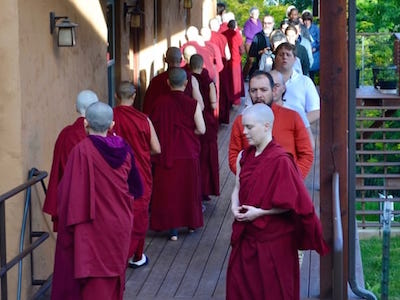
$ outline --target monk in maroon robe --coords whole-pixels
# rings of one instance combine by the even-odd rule
[[[298,249],[312,249],[323,255],[328,252],[328,248],[322,236],[322,228],[300,173],[291,157],[277,144],[272,140],[273,112],[269,107],[263,104],[256,104],[243,111],[243,121],[244,131],[251,147],[241,152],[238,158],[238,170],[235,187],[232,196],[232,211],[235,219],[232,228],[231,244],[232,248],[227,273],[227,299],[295,300],[300,298]]]
[[[120,136],[107,136],[108,129],[112,128],[113,111],[108,105],[98,101],[87,108],[85,124],[90,135],[74,147],[69,156],[64,173],[58,188],[58,209],[59,223],[55,259],[52,292],[51,298],[55,300],[73,299],[78,300],[96,299],[113,300],[123,300],[126,266],[133,220],[133,200],[143,194],[141,179],[135,164],[134,156],[130,147]]]
[[[232,93],[230,69],[228,64],[231,56],[227,39],[225,35],[219,32],[220,25],[218,20],[214,18],[210,20],[211,37],[210,41],[217,45],[220,51],[222,57],[222,61],[224,66],[219,74],[220,80],[219,90],[220,92],[219,96],[218,109],[217,107],[218,113],[216,114],[219,118],[220,123],[229,124],[229,117],[231,105]]]
[[[204,62],[204,67],[208,72],[213,81],[216,82],[216,74],[217,72],[216,67],[216,63],[214,60],[215,55],[211,49],[206,46],[202,38],[200,38],[198,28],[194,26],[191,26],[187,29],[186,34],[187,42],[182,45],[181,50],[182,54],[187,46],[192,46],[196,49],[196,53],[202,55]]]
[[[170,230],[170,240],[178,240],[177,228],[184,227],[194,229],[203,226],[203,220],[201,200],[200,169],[199,157],[200,151],[200,145],[198,134],[204,134],[205,126],[200,106],[196,101],[183,93],[187,81],[186,72],[179,68],[174,68],[169,71],[169,77],[168,81],[172,92],[161,96],[157,101],[157,105],[150,117],[153,123],[161,144],[161,154],[153,156],[153,190],[151,206],[150,228],[155,231]]]
[[[118,101],[118,106],[114,108],[114,132],[125,139],[132,148],[136,160],[136,164],[143,181],[143,196],[135,200],[133,204],[134,218],[129,257],[133,257],[128,261],[129,267],[136,268],[148,264],[148,257],[143,253],[146,233],[148,229],[149,221],[149,205],[152,191],[151,154],[156,154],[161,152],[159,141],[155,131],[153,125],[147,116],[134,108],[133,105],[136,94],[135,87],[129,82],[125,81],[120,83],[117,91]]]
[[[240,98],[245,96],[244,89],[244,83],[242,71],[241,60],[241,56],[244,51],[243,40],[239,30],[237,30],[236,20],[232,20],[228,22],[228,29],[222,33],[227,37],[229,48],[231,52],[231,59],[229,64],[231,75],[233,94],[232,104],[239,105],[240,103]]]
[[[212,80],[208,75],[207,70],[203,69],[203,58],[198,54],[194,54],[190,60],[190,66],[193,74],[198,80],[203,98],[205,107],[203,111],[203,117],[205,122],[206,128],[205,134],[200,136],[201,149],[200,154],[201,179],[203,200],[209,200],[209,195],[219,195],[219,171],[218,148],[217,138],[218,132],[218,119],[215,117],[213,112],[216,105],[216,90],[214,82]]]
[[[53,223],[53,231],[57,232],[58,219],[57,214],[57,191],[58,185],[64,173],[64,169],[67,162],[68,156],[74,146],[86,137],[86,132],[84,126],[84,119],[86,108],[91,104],[98,101],[98,99],[95,93],[89,90],[83,90],[78,94],[76,102],[76,108],[80,116],[73,124],[66,127],[59,134],[56,141],[53,154],[53,159],[46,196],[43,207],[43,211],[51,215]]]
[[[167,82],[168,76],[168,70],[154,77],[150,82],[149,86],[145,94],[143,106],[143,112],[148,115],[150,115],[157,104],[156,102],[160,95],[170,92],[170,88]],[[187,73],[188,83],[185,88],[185,94],[195,99],[200,103],[201,109],[205,108],[204,107],[203,100],[200,92],[197,80]],[[180,68],[182,60],[182,54],[179,48],[175,47],[169,47],[167,51],[165,60],[168,65],[168,69],[173,68]]]

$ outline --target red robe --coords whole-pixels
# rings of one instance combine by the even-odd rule
[[[151,135],[149,122],[147,116],[131,106],[125,106],[121,105],[114,108],[114,117],[115,125],[113,128],[116,134],[124,138],[132,148],[136,160],[136,164],[143,181],[143,196],[135,200],[133,206],[135,216],[134,221],[132,235],[132,241],[129,254],[130,257],[136,252],[136,248],[144,246],[144,241],[148,227],[149,221],[149,211],[148,213],[152,189],[151,159],[151,152],[150,143]],[[141,253],[137,253],[137,259],[141,259]]]
[[[168,70],[156,76],[151,80],[149,86],[146,91],[143,104],[143,111],[146,115],[150,115],[156,105],[156,102],[159,96],[170,92],[171,90],[167,82],[168,76]],[[187,76],[188,82],[185,89],[185,94],[192,97],[192,87],[191,76],[190,72],[184,70],[187,72]]]
[[[229,124],[229,116],[231,104],[231,100],[229,100],[233,98],[232,92],[231,74],[229,70],[228,62],[226,59],[225,48],[228,43],[227,38],[223,34],[218,32],[212,31],[211,33],[211,37],[210,41],[217,45],[220,51],[224,67],[219,74],[220,80],[219,91],[218,114],[220,122],[223,123]]]
[[[227,272],[227,299],[258,299],[266,300],[271,299],[294,300],[299,299],[299,274],[298,249],[310,249],[315,250],[322,255],[328,253],[328,248],[322,237],[322,228],[307,190],[292,158],[275,142],[271,141],[260,155],[255,156],[255,147],[251,147],[244,151],[240,162],[241,168],[239,176],[240,183],[239,196],[240,205],[247,204],[267,210],[273,208],[280,208],[290,210],[285,213],[260,217],[251,222],[233,222],[231,243],[232,249]]]
[[[66,127],[61,131],[57,138],[54,149],[53,156],[53,160],[49,180],[46,196],[43,207],[43,211],[51,215],[53,223],[53,229],[56,233],[58,224],[57,207],[57,191],[58,185],[64,173],[64,169],[67,162],[68,156],[74,146],[86,137],[86,134],[84,126],[84,117],[79,117],[73,124]]]
[[[102,291],[106,291],[105,295],[113,295],[111,299],[122,299],[124,287],[124,276],[126,268],[133,218],[133,195],[141,196],[141,186],[140,177],[134,163],[134,158],[129,146],[119,137],[109,137],[105,138],[90,136],[76,146],[71,152],[66,165],[64,175],[59,184],[58,191],[58,208],[59,224],[56,248],[52,292],[52,299],[58,300],[69,299],[106,299]],[[83,294],[90,297],[83,298]]]
[[[218,132],[218,121],[214,115],[209,96],[210,92],[210,84],[214,84],[210,77],[208,76],[207,71],[203,69],[202,74],[193,74],[199,82],[200,90],[203,97],[205,107],[203,111],[203,116],[206,127],[206,131],[204,135],[200,135],[200,142],[201,146],[200,157],[201,178],[202,190],[202,195],[220,195],[219,186],[219,171],[218,148],[217,138]]]
[[[162,96],[157,100],[157,106],[150,116],[160,141],[161,149],[161,154],[154,155],[153,191],[151,205],[150,229],[158,231],[181,227],[197,228],[203,226],[203,219],[201,203],[200,168],[199,158],[200,148],[199,138],[194,132],[195,128],[194,117],[197,101],[187,96],[181,91],[171,91],[170,93]]]
[[[229,48],[231,52],[231,59],[229,62],[229,66],[231,74],[232,85],[233,93],[232,103],[236,105],[240,104],[240,98],[245,96],[244,89],[244,83],[241,64],[241,49],[243,46],[243,40],[241,35],[239,31],[237,30],[228,29],[222,33],[227,37]]]

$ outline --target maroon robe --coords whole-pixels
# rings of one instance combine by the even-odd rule
[[[139,174],[135,166],[133,153],[128,145],[120,137],[114,136],[105,138],[97,136],[89,136],[76,146],[71,152],[58,188],[58,208],[59,224],[56,248],[52,292],[52,299],[58,300],[69,299],[105,299],[97,297],[100,290],[107,291],[106,295],[114,295],[112,299],[122,299],[124,287],[124,280],[133,219],[133,202],[134,196],[141,196],[141,183]]]
[[[149,86],[146,91],[143,104],[143,111],[146,115],[150,115],[156,105],[156,102],[159,96],[170,92],[171,90],[167,82],[168,76],[168,70],[156,76],[151,80]],[[187,78],[188,82],[185,89],[185,94],[192,97],[192,90],[193,92],[191,78],[191,73],[185,70],[187,73]]]
[[[151,205],[150,229],[158,231],[181,227],[197,228],[203,226],[203,219],[201,203],[200,166],[199,160],[200,146],[199,137],[194,133],[195,129],[194,115],[196,110],[197,101],[178,91],[173,91],[157,99],[157,106],[150,116],[160,141],[161,149],[161,154],[154,155],[153,191]]]
[[[200,135],[200,142],[201,146],[200,157],[201,178],[202,190],[202,195],[220,195],[219,186],[219,171],[218,148],[217,138],[218,132],[218,119],[214,116],[214,112],[211,106],[210,97],[210,84],[214,84],[210,77],[208,76],[207,72],[204,68],[201,74],[192,73],[199,82],[200,90],[203,97],[204,103],[203,117],[206,125],[206,131],[204,135]]]
[[[260,155],[255,156],[255,147],[251,146],[244,151],[240,162],[241,168],[239,178],[240,182],[239,197],[240,205],[245,204],[261,208],[265,210],[276,208],[289,209],[286,213],[262,216],[250,222],[233,221],[231,243],[232,249],[227,272],[227,299],[258,299],[266,300],[271,299],[294,300],[299,299],[299,272],[298,249],[313,249],[322,255],[328,253],[328,248],[322,237],[322,228],[303,180],[292,158],[275,142],[271,141]]]
[[[231,75],[233,93],[232,104],[239,105],[240,103],[240,97],[243,97],[245,95],[244,90],[244,83],[242,71],[241,61],[241,57],[243,45],[243,40],[239,30],[228,29],[222,33],[226,36],[231,54],[231,59],[228,64],[230,69]]]
[[[230,74],[228,66],[228,62],[226,58],[225,52],[225,48],[228,42],[224,34],[218,32],[212,31],[211,33],[211,37],[210,41],[217,45],[220,51],[224,67],[219,74],[220,81],[219,88],[219,98],[217,110],[217,114],[221,123],[229,124],[229,113],[231,105],[230,99],[232,99],[232,92]]]
[[[46,196],[43,207],[43,211],[51,215],[53,223],[53,229],[56,233],[58,224],[57,207],[57,191],[58,185],[64,173],[64,169],[67,162],[68,156],[74,146],[86,137],[86,132],[84,126],[84,117],[79,117],[73,124],[66,127],[61,131],[57,138],[54,149],[53,156],[53,160],[49,180]]]
[[[149,206],[152,189],[151,159],[151,150],[150,143],[151,135],[149,121],[146,115],[140,112],[133,107],[121,105],[113,108],[115,125],[113,129],[116,134],[124,138],[132,148],[136,160],[136,164],[143,181],[143,196],[135,200],[133,206],[135,216],[133,225],[131,246],[130,247],[129,256],[135,255],[135,259],[138,260],[142,258],[142,251],[149,222]]]

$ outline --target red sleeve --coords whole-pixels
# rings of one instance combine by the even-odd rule
[[[244,149],[248,147],[248,143],[244,143],[242,136],[243,129],[242,122],[242,118],[240,114],[234,121],[231,132],[229,147],[229,166],[231,170],[235,175],[236,173],[236,162],[239,152]]]
[[[295,112],[294,124],[295,122],[295,143],[296,159],[297,157],[296,163],[302,175],[303,179],[306,178],[312,166],[314,155],[309,135],[307,130],[299,114]]]

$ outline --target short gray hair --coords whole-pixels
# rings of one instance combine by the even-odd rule
[[[112,123],[113,119],[113,112],[112,108],[108,105],[101,102],[97,102],[90,105],[86,110],[86,119],[88,123],[90,128],[94,131],[98,133],[106,132],[110,127]]]

